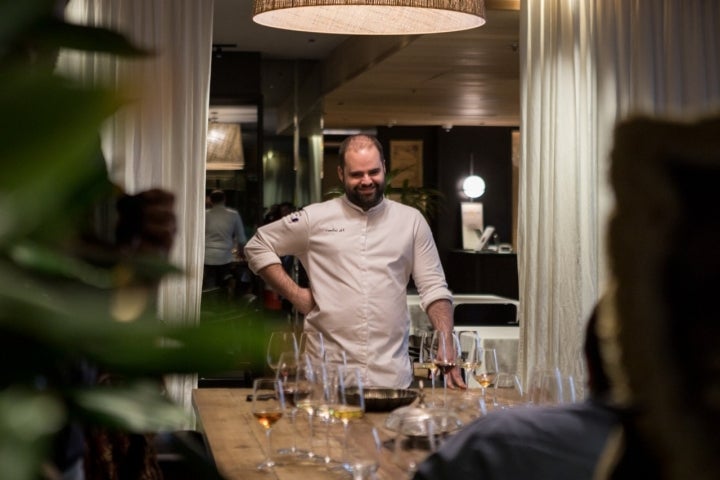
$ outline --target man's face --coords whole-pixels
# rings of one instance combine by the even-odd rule
[[[348,150],[345,155],[345,168],[338,167],[338,176],[343,183],[346,195],[350,201],[363,209],[367,210],[376,205],[382,200],[385,188],[385,167],[378,151],[373,145],[359,149]]]

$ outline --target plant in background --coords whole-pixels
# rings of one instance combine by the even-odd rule
[[[238,335],[225,321],[203,322],[198,326],[179,326],[157,320],[153,307],[145,309],[130,322],[119,322],[113,308],[118,292],[143,292],[152,297],[152,285],[166,275],[182,275],[161,256],[134,254],[88,239],[94,209],[117,193],[108,180],[99,149],[98,134],[102,122],[122,104],[113,92],[100,88],[86,87],[52,73],[54,58],[60,46],[123,55],[145,55],[113,31],[66,24],[52,15],[54,0],[1,1],[0,6],[0,162],[0,340],[3,364],[0,374],[0,479],[37,479],[52,463],[52,448],[59,432],[69,425],[97,426],[131,432],[146,432],[177,428],[187,423],[186,413],[163,395],[159,380],[164,374],[225,371],[235,366]],[[123,378],[120,384],[101,386],[82,377],[86,371],[110,372]],[[250,350],[258,344],[258,351],[243,351],[243,356],[261,356],[261,341],[249,342],[254,332],[245,330],[243,342]],[[233,319],[257,319],[260,313],[250,309],[234,313]],[[209,466],[201,478],[218,477]]]

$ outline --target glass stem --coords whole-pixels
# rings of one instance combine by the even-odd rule
[[[447,408],[447,373],[443,373],[443,399],[444,407]]]
[[[344,437],[343,440],[343,450],[342,454],[343,462],[349,465],[348,450],[348,440],[349,428],[348,422],[347,420],[343,420]]]
[[[271,454],[272,450],[271,433],[272,429],[268,428],[265,433],[266,433],[267,446],[266,463],[270,464],[272,463]]]
[[[314,457],[314,449],[313,445],[314,437],[314,414],[309,412],[308,416],[309,438],[309,448],[308,457]]]
[[[291,449],[290,449],[293,454],[297,452],[297,438],[296,417],[297,409],[293,408],[290,411],[290,417],[291,429],[293,433],[292,440]]]
[[[329,463],[331,462],[330,451],[330,432],[331,420],[329,417],[326,422],[326,446],[325,463]]]

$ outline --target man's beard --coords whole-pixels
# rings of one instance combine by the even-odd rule
[[[375,187],[371,195],[365,195],[359,192],[359,185],[353,189],[350,189],[345,185],[345,192],[348,199],[354,204],[365,210],[369,209],[380,203],[384,194],[385,182],[380,183],[374,183]]]

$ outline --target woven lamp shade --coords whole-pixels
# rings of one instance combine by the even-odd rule
[[[240,170],[244,168],[244,156],[242,148],[241,128],[239,124],[220,123],[210,122],[208,127],[206,169],[211,170]]]
[[[481,26],[485,23],[485,9],[484,0],[289,0],[254,0],[254,9],[253,20],[258,24],[283,29],[309,32],[354,35],[404,35],[438,33],[465,30]]]

